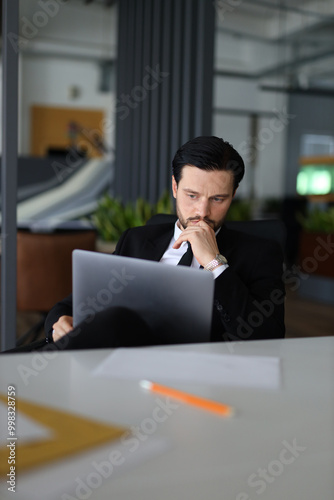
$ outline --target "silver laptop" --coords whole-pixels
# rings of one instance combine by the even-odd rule
[[[81,250],[73,250],[73,321],[75,326],[85,320],[91,321],[97,311],[114,306],[120,306],[127,307],[139,313],[153,331],[159,331],[159,337],[163,338],[169,343],[209,342],[213,304],[214,284],[212,273],[183,266],[172,266],[146,260]]]

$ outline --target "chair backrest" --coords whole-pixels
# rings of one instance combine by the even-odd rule
[[[262,220],[238,221],[226,221],[225,224],[227,228],[240,231],[249,234],[260,237],[277,241],[280,245],[283,251],[284,251],[286,239],[286,229],[284,223],[278,219],[266,219]],[[147,221],[147,225],[176,222],[177,216],[174,214],[156,214]]]
[[[225,224],[227,228],[236,230],[252,235],[260,237],[277,241],[280,245],[283,251],[284,251],[286,240],[286,229],[284,224],[281,220],[277,219],[264,219],[262,220],[238,221],[226,221]]]

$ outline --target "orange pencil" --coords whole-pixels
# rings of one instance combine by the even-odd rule
[[[143,380],[140,382],[140,386],[153,392],[161,394],[172,398],[180,401],[187,404],[209,411],[213,412],[222,416],[229,417],[234,414],[234,409],[230,406],[214,401],[210,400],[200,397],[162,385],[147,380]]]

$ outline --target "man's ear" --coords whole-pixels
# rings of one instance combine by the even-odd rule
[[[172,177],[172,185],[173,197],[176,198],[177,189],[177,185],[174,175]]]

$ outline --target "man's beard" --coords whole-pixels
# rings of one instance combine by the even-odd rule
[[[185,229],[189,226],[191,222],[195,221],[199,221],[202,220],[208,224],[214,231],[215,232],[221,227],[224,221],[224,218],[217,222],[205,217],[203,218],[197,216],[191,217],[184,219],[180,211],[179,211],[177,203],[176,204],[176,212],[181,225],[183,229]]]

